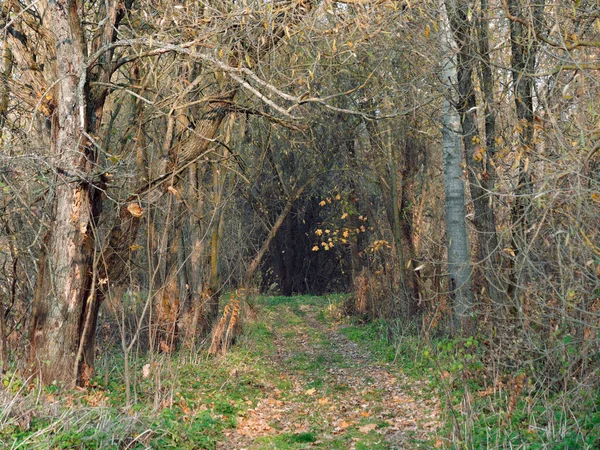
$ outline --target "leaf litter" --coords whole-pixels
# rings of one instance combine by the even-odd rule
[[[433,395],[426,379],[416,380],[405,375],[400,368],[391,364],[376,362],[370,352],[350,340],[340,332],[342,323],[321,322],[317,320],[318,306],[303,303],[297,311],[282,305],[278,306],[276,313],[268,315],[268,326],[273,333],[276,350],[269,361],[276,369],[279,379],[265,380],[264,398],[239,418],[236,428],[225,431],[225,440],[218,449],[247,449],[276,448],[281,439],[292,436],[308,436],[306,443],[296,448],[356,448],[359,443],[370,448],[389,448],[394,449],[431,448],[441,423],[441,408],[438,395]]]

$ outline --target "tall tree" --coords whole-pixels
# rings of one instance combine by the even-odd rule
[[[484,268],[483,273],[486,279],[482,284],[492,296],[493,304],[499,302],[498,282],[495,273],[493,253],[498,254],[498,243],[493,205],[491,198],[491,189],[493,185],[490,181],[490,173],[494,171],[490,163],[491,154],[487,155],[485,150],[493,146],[493,114],[490,110],[490,83],[493,83],[488,65],[483,63],[484,76],[483,80],[486,96],[484,100],[486,104],[486,132],[489,136],[484,147],[478,133],[476,110],[483,108],[477,102],[474,80],[474,72],[478,63],[483,61],[477,53],[473,15],[476,2],[468,1],[446,0],[446,6],[450,26],[457,51],[456,60],[456,107],[460,116],[463,143],[468,171],[469,189],[474,208],[474,223],[477,233],[477,260]],[[485,47],[487,37],[484,29],[482,43]]]
[[[48,100],[48,119],[51,123],[52,152],[56,159],[56,181],[53,217],[54,224],[44,240],[43,254],[40,258],[30,334],[30,363],[43,382],[71,382],[78,377],[84,363],[81,350],[85,345],[85,323],[93,304],[95,244],[95,229],[101,208],[101,198],[106,180],[98,165],[98,148],[94,138],[99,130],[108,89],[91,83],[108,83],[115,67],[112,61],[113,50],[105,47],[116,39],[118,27],[131,3],[114,1],[101,4],[97,13],[105,22],[95,36],[89,37],[84,29],[84,6],[76,0],[49,2],[35,31],[47,47],[47,52],[54,57],[46,60],[52,67],[52,76],[46,82]],[[103,48],[93,59],[88,54],[88,49],[95,51]]]
[[[472,311],[474,302],[471,290],[471,267],[469,243],[466,223],[465,188],[463,181],[463,167],[462,130],[460,116],[455,106],[456,102],[455,86],[457,78],[456,59],[454,49],[452,45],[452,35],[445,9],[441,33],[442,47],[446,58],[442,71],[442,79],[445,91],[442,137],[442,146],[444,165],[444,174],[446,221],[446,233],[449,276],[449,290],[454,302],[454,322],[455,332],[469,331]]]
[[[534,156],[534,88],[536,63],[539,44],[535,30],[542,30],[543,20],[544,0],[529,3],[529,0],[506,0],[504,4],[510,22],[511,64],[512,82],[515,103],[517,120],[515,130],[519,136],[519,141],[516,153],[518,176],[517,184],[515,190],[515,202],[513,210],[513,232],[512,236],[514,251],[518,254],[519,276],[514,270],[511,282],[511,291],[514,295],[514,301],[518,302],[519,286],[526,282],[528,276],[524,257],[528,259],[527,250],[527,231],[529,227],[529,220],[531,200],[533,187],[530,166],[531,161]],[[515,304],[516,310],[521,309]]]

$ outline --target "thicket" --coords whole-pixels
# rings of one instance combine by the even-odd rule
[[[402,352],[404,339],[429,353],[448,392],[447,405],[456,443],[503,446],[532,444],[543,427],[540,447],[555,439],[568,447],[597,446],[600,278],[599,217],[600,208],[598,84],[599,10],[596,1],[449,1],[442,2],[338,1],[179,3],[164,1],[2,3],[0,10],[3,37],[0,96],[0,356],[4,372],[49,385],[89,385],[101,370],[95,363],[96,354],[109,347],[123,356],[126,404],[135,404],[131,374],[140,353],[163,359],[183,348],[222,354],[241,336],[243,322],[257,314],[253,299],[258,291],[285,294],[352,292],[344,310],[366,322],[385,325],[385,334]],[[530,426],[513,439],[510,431],[517,422]]]

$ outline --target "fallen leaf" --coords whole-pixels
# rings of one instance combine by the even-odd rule
[[[352,424],[348,422],[346,422],[345,420],[341,420],[343,421],[338,424],[339,428],[343,428],[343,429],[347,428]]]
[[[312,388],[310,389],[309,389],[305,391],[306,395],[312,396],[316,391],[316,389]]]
[[[365,434],[375,430],[377,428],[377,424],[372,423],[359,427],[358,429],[361,433]]]

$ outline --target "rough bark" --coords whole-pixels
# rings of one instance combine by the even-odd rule
[[[56,160],[56,183],[54,189],[53,224],[44,241],[32,309],[29,338],[29,360],[32,370],[45,383],[54,382],[71,383],[77,380],[87,362],[85,356],[93,352],[81,350],[88,346],[86,339],[95,324],[97,302],[93,289],[95,226],[101,210],[101,193],[105,186],[105,177],[98,168],[96,150],[90,136],[96,136],[99,129],[108,90],[104,87],[91,88],[93,81],[109,81],[115,67],[111,64],[113,52],[108,50],[99,57],[98,63],[90,69],[86,60],[88,48],[94,50],[115,40],[117,29],[131,1],[106,3],[100,7],[106,18],[94,41],[86,42],[82,7],[77,1],[61,0],[48,4],[41,23],[24,14],[23,21],[38,37],[43,46],[33,47],[26,37],[13,28],[15,63],[23,68],[34,92],[21,91],[16,94],[23,98],[34,93],[34,100],[42,96],[38,111],[45,114],[51,125],[51,150]],[[36,64],[36,58],[45,59],[47,64]],[[42,47],[43,57],[35,52]]]
[[[89,179],[94,169],[95,155],[83,133],[87,120],[85,99],[78,96],[78,86],[84,65],[85,49],[81,22],[74,5],[69,2],[49,3],[50,27],[57,43],[56,49],[57,107],[52,126],[52,135],[59,166],[55,192],[54,226],[50,231],[45,243],[44,267],[40,267],[33,307],[30,336],[30,359],[33,369],[44,383],[61,382],[71,382],[85,309],[91,282],[93,244],[94,212],[99,208],[99,196],[93,183]]]

